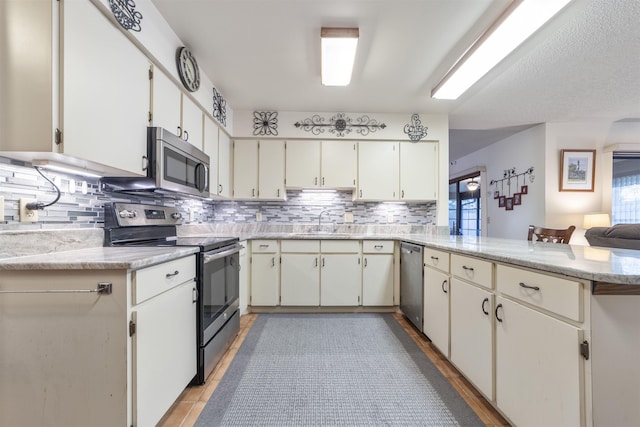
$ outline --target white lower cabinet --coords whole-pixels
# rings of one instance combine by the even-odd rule
[[[583,396],[582,389],[584,365],[579,349],[583,334],[579,328],[505,298],[498,296],[496,300],[496,403],[512,422],[520,427],[533,426],[583,426],[582,409]]]
[[[290,240],[282,240],[281,245],[281,306],[316,306],[320,305],[320,242],[316,240],[306,240],[302,241]]]
[[[356,306],[361,305],[361,273],[360,254],[342,254],[330,253],[328,254],[322,253],[321,284],[321,305],[326,306]]]
[[[394,301],[393,276],[394,278],[394,258],[393,254],[363,254],[362,283],[362,306],[392,306]]]
[[[157,296],[137,306],[131,316],[136,325],[136,333],[133,337],[133,358],[135,362],[133,389],[136,404],[134,416],[136,426],[150,426],[156,424],[194,376],[196,372],[196,335],[195,330],[196,308],[196,283],[192,280]]]
[[[493,316],[492,293],[479,287],[460,280],[454,277],[451,281],[450,294],[450,358],[452,362],[489,400],[493,400],[493,341],[492,336],[493,324],[492,320]]]
[[[256,306],[275,306],[279,305],[279,283],[280,269],[279,256],[274,253],[263,253],[257,254],[254,252],[251,258],[251,305]]]
[[[426,267],[424,270],[424,298],[423,331],[442,354],[449,357],[449,304],[450,282],[449,274],[435,269]]]

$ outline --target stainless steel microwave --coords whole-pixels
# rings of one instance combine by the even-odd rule
[[[209,193],[209,156],[196,147],[164,129],[157,127],[148,127],[147,149],[148,161],[147,173],[150,178],[154,179],[157,186],[161,189],[194,195],[208,197]]]
[[[196,147],[164,129],[157,127],[149,127],[147,133],[146,177],[103,177],[100,181],[100,190],[108,192],[118,192],[138,194],[145,193],[162,195],[164,197],[178,197],[182,195],[209,198],[209,156]]]

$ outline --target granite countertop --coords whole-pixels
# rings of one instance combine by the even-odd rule
[[[0,270],[45,270],[50,269],[54,270],[97,269],[138,269],[190,255],[197,252],[199,248],[193,247],[95,247],[82,249],[0,259]]]
[[[520,240],[495,238],[439,235],[430,236],[425,233],[417,234],[392,233],[380,234],[359,233],[267,232],[240,232],[234,234],[242,240],[265,239],[312,239],[316,240],[339,239],[374,240],[394,240],[411,242],[433,248],[510,264],[592,281],[630,285],[640,285],[640,251],[636,250],[607,248],[576,245],[553,244]],[[198,235],[215,236],[219,233],[204,233],[200,229]]]

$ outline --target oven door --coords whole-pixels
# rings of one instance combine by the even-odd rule
[[[241,248],[240,243],[217,250],[208,252],[203,255],[203,273],[201,279],[202,286],[200,295],[201,305],[200,303],[201,313],[200,317],[202,340],[201,345],[206,345],[226,321],[225,317],[227,308],[237,303],[239,298],[239,252]]]

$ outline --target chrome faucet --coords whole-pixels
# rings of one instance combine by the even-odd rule
[[[319,214],[318,223],[318,232],[320,232],[322,231],[321,227],[322,221],[321,223],[323,214],[325,214],[329,215],[329,211],[325,210],[324,210]],[[332,232],[334,231],[332,226]]]

